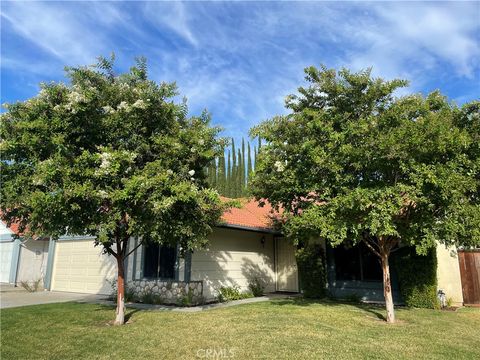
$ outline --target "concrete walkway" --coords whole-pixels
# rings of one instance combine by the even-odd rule
[[[264,296],[232,301],[221,303],[215,303],[197,306],[187,307],[182,307],[171,305],[159,305],[136,303],[127,303],[125,307],[150,311],[166,311],[190,313],[203,311],[213,309],[230,307],[245,304],[255,303],[269,301],[275,299],[286,299],[298,297],[299,295],[272,293]],[[107,300],[99,301],[92,300],[94,301],[84,301],[90,303],[94,303],[111,306],[117,305],[112,301]]]
[[[27,292],[22,287],[2,286],[0,296],[0,309],[43,304],[68,302],[72,301],[84,303],[98,304],[110,306],[115,306],[115,302],[108,300],[107,295],[99,295],[79,293],[49,291]],[[238,305],[268,301],[274,299],[283,299],[296,297],[300,295],[272,293],[264,296],[233,301],[222,303],[215,303],[198,306],[186,307],[182,307],[162,305],[157,305],[137,303],[129,303],[125,305],[130,308],[153,311],[167,311],[191,313],[203,311],[212,309],[229,307]]]
[[[77,293],[63,292],[48,291],[28,292],[22,289],[24,291],[18,290],[4,291],[2,290],[0,294],[0,309],[32,305],[67,302],[71,301],[88,302],[100,302],[107,297],[104,295],[97,295]]]

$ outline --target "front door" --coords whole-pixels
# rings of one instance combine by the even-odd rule
[[[297,292],[299,291],[298,284],[298,274],[296,261],[295,256],[295,248],[290,242],[283,238],[276,238],[276,256],[277,262],[276,266],[277,274],[277,291]]]

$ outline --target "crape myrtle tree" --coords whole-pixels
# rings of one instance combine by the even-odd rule
[[[124,324],[125,259],[133,250],[129,245],[129,239],[133,236],[172,246],[180,246],[181,254],[206,245],[208,235],[219,219],[224,208],[216,191],[206,188],[204,169],[223,148],[223,140],[216,138],[220,129],[209,126],[209,116],[206,112],[197,117],[187,117],[186,101],[178,103],[173,100],[177,94],[175,83],[157,83],[147,79],[146,59],[139,59],[127,74],[116,75],[113,70],[114,58],[108,60],[101,57],[95,66],[66,68],[69,84],[55,83],[42,84],[38,95],[26,101],[5,105],[7,110],[1,117],[2,158],[1,181],[1,216],[7,223],[18,222],[21,231],[38,236],[58,237],[64,234],[88,234],[96,236],[95,245],[101,245],[104,251],[115,258],[118,266],[116,324]]]
[[[290,111],[289,115],[275,117],[252,129],[251,135],[266,140],[259,155],[251,190],[258,199],[267,198],[276,207],[284,208],[284,233],[297,241],[320,236],[334,246],[346,242],[356,243],[363,242],[379,259],[383,272],[383,283],[388,322],[395,321],[389,267],[389,254],[402,245],[414,246],[418,254],[424,254],[438,242],[448,245],[479,245],[480,233],[479,101],[458,108],[439,93],[434,92],[425,97],[420,94],[395,98],[394,91],[408,84],[401,80],[385,81],[371,76],[370,70],[353,73],[345,69],[338,71],[322,68],[309,67],[305,70],[308,86],[299,88],[298,94],[287,97],[286,106]]]

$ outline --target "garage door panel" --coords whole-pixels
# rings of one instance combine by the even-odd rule
[[[111,291],[110,283],[106,281],[115,278],[116,268],[113,257],[102,254],[102,249],[99,247],[94,247],[92,240],[77,240],[73,241],[61,241],[57,243],[52,286],[53,290],[61,291],[82,292],[90,293],[109,294]]]

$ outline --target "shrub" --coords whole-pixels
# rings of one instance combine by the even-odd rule
[[[223,286],[219,288],[218,301],[223,302],[237,300],[254,297],[251,293],[245,292],[241,292],[240,288],[236,285],[228,287]]]
[[[300,287],[303,292],[305,298],[321,298],[326,296],[326,273],[325,254],[321,244],[307,244],[296,251],[296,259],[299,273]]]
[[[437,278],[436,274],[437,266],[437,261],[435,249],[430,249],[426,256],[418,255],[413,247],[405,247],[398,250],[392,257],[392,259],[398,274],[400,289],[401,294],[407,306],[411,307],[426,308],[439,308],[439,304],[437,296]]]
[[[265,287],[265,285],[264,281],[256,277],[250,282],[249,282],[248,286],[250,290],[254,297],[256,297],[263,296]]]
[[[130,286],[127,284],[125,284],[125,302],[136,302],[137,300],[134,288]],[[111,289],[111,293],[109,297],[112,301],[117,301],[117,283],[116,279],[111,279],[113,280],[108,280],[106,281],[110,283]]]
[[[193,302],[193,293],[192,289],[189,288],[188,292],[189,293],[182,297],[182,298],[179,305],[184,306],[191,306]]]
[[[361,303],[362,301],[362,297],[360,295],[356,293],[354,293],[347,295],[344,299],[345,301],[353,303]]]
[[[151,304],[160,305],[164,303],[163,298],[160,296],[155,294],[150,290],[145,290],[143,294],[141,295],[139,301],[145,304]]]
[[[40,287],[40,283],[42,280],[41,278],[31,282],[31,284],[27,281],[21,281],[20,284],[26,291],[31,292],[36,292],[38,291]]]

